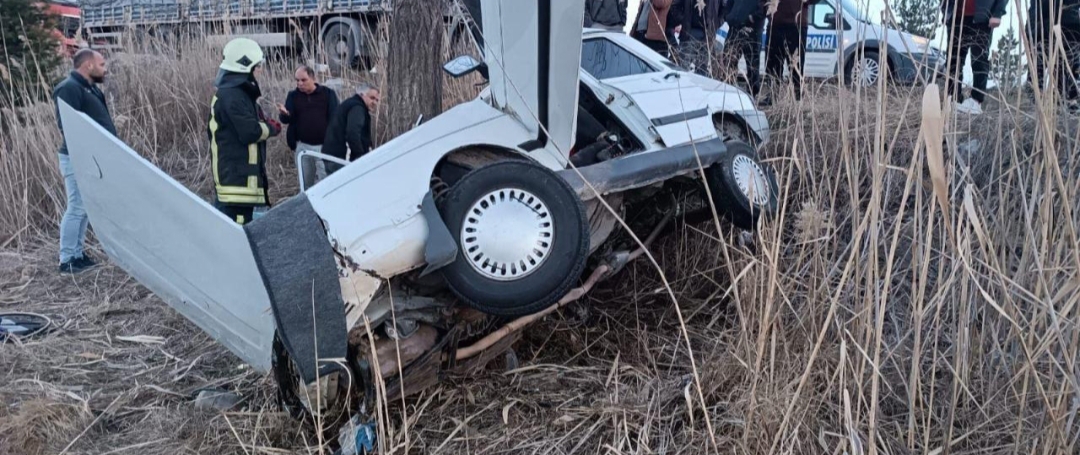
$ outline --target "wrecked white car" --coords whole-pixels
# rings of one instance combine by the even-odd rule
[[[526,323],[576,298],[638,256],[668,220],[695,210],[711,214],[710,202],[736,226],[749,230],[777,208],[775,177],[759,162],[753,145],[768,139],[768,123],[746,94],[733,87],[688,73],[625,35],[580,29],[584,5],[578,0],[541,2],[483,1],[483,62],[461,57],[445,67],[453,75],[479,69],[490,83],[479,98],[455,107],[387,143],[241,227],[70,106],[60,105],[66,139],[91,222],[110,259],[259,372],[274,371],[284,404],[294,412],[356,411],[385,389],[384,400],[415,392],[438,382],[444,374],[480,366],[507,349]],[[650,236],[628,236],[620,217],[633,229]]]

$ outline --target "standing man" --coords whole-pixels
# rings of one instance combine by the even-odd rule
[[[631,34],[633,37],[665,57],[669,57],[669,42],[673,41],[668,33],[667,20],[672,0],[642,0],[638,12],[638,16]]]
[[[809,0],[777,0],[775,10],[770,15],[770,29],[767,35],[766,54],[766,73],[771,79],[782,80],[785,63],[789,63],[789,69],[796,99],[801,100],[807,32]]]
[[[105,98],[97,84],[103,83],[107,72],[107,62],[101,54],[89,49],[82,49],[75,53],[73,60],[74,69],[53,91],[54,100],[62,100],[76,110],[85,114],[105,129],[115,136],[116,130],[108,109]],[[59,165],[64,181],[67,203],[60,225],[59,272],[64,273],[77,273],[96,264],[84,251],[84,243],[88,225],[88,217],[84,207],[69,156],[66,141],[62,137],[63,142],[59,151]],[[56,114],[59,129],[63,135],[63,127],[59,113],[59,103],[56,103]]]
[[[949,34],[948,65],[951,70],[953,80],[946,84],[946,93],[955,101],[957,111],[977,116],[982,113],[981,105],[985,98],[990,66],[990,47],[993,29],[1000,25],[1001,19],[1005,12],[1008,0],[945,0],[942,4],[943,17]],[[973,76],[973,87],[970,98],[963,100],[962,85],[964,63],[970,51]]]
[[[723,22],[723,0],[675,0],[672,4],[668,19],[668,26],[673,27],[678,34],[679,48],[678,46],[679,63],[699,74],[711,77],[709,71],[712,58],[716,34]]]
[[[268,183],[266,172],[266,139],[280,133],[281,126],[277,121],[267,118],[257,103],[261,90],[256,79],[264,58],[262,50],[256,42],[247,38],[237,38],[226,44],[215,85],[217,90],[211,101],[208,132],[212,158],[212,169],[215,186],[215,207],[242,226],[260,215],[269,208]]]
[[[627,21],[627,5],[626,0],[585,0],[586,27],[589,27],[621,32],[625,26]]]
[[[321,153],[322,148],[330,118],[339,103],[335,91],[319,84],[313,70],[306,66],[300,66],[294,74],[297,88],[288,93],[284,105],[278,104],[280,122],[289,125],[286,136],[288,145],[297,154],[307,151]],[[324,161],[310,159],[305,161],[303,178],[306,188],[326,176]]]
[[[1052,47],[1053,27],[1059,23],[1062,34],[1062,46],[1065,50],[1064,61],[1057,64],[1056,85],[1070,113],[1080,116],[1080,100],[1078,96],[1076,75],[1080,75],[1080,0],[1030,0],[1027,29],[1028,36],[1033,45],[1034,61],[1028,74],[1033,86],[1037,78],[1039,84],[1045,84],[1045,71],[1047,60],[1056,53]]]
[[[731,4],[725,15],[725,20],[728,24],[729,28],[728,36],[725,47],[725,66],[732,70],[737,72],[739,57],[745,58],[747,78],[751,96],[756,99],[760,93],[761,86],[760,63],[760,53],[765,20],[765,8],[768,0],[730,0]],[[765,100],[762,105],[768,104]]]
[[[372,146],[371,123],[372,114],[376,109],[380,99],[379,90],[366,83],[362,83],[356,89],[356,94],[343,101],[333,114],[326,133],[326,139],[323,146],[323,153],[332,156],[351,162],[368,153]],[[333,163],[326,163],[328,175],[341,167]]]

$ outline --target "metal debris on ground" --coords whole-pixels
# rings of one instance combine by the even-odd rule
[[[46,316],[34,313],[4,313],[0,314],[0,342],[5,342],[9,340],[23,339],[45,334],[50,331],[53,324],[51,320]]]
[[[205,410],[229,411],[237,407],[244,400],[239,394],[221,389],[205,389],[198,392],[194,401],[194,405],[196,409]]]

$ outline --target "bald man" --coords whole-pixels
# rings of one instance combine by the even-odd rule
[[[105,58],[98,52],[88,49],[82,49],[73,56],[73,69],[67,78],[57,85],[53,92],[53,100],[62,100],[76,110],[85,114],[115,136],[116,131],[103,94],[97,85],[104,82],[107,72],[107,64]],[[61,273],[77,273],[96,264],[84,251],[84,242],[88,225],[88,218],[84,208],[68,153],[66,140],[64,140],[59,151],[59,165],[65,184],[67,205],[60,224],[60,234],[59,269]],[[59,114],[59,101],[56,102],[58,128],[63,134],[63,127]]]

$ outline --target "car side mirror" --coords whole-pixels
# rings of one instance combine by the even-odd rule
[[[444,64],[443,68],[451,77],[458,78],[466,75],[474,71],[480,70],[483,74],[483,68],[485,65],[469,55],[462,55]]]
[[[835,13],[827,13],[824,18],[825,22],[828,26],[829,29],[837,29],[837,17]]]

